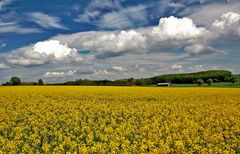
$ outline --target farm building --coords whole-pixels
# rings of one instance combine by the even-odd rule
[[[172,84],[170,83],[159,83],[155,86],[159,87],[162,86],[170,86]]]

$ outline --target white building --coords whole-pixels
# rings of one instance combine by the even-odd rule
[[[155,86],[161,87],[159,86],[170,86],[172,84],[170,83],[159,83]]]

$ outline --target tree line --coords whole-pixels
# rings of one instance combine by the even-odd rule
[[[196,84],[201,85],[204,83],[208,83],[206,84],[211,85],[213,83],[226,82],[230,82],[234,83],[238,81],[237,77],[235,77],[232,73],[232,72],[224,70],[212,70],[208,71],[205,71],[193,73],[172,74],[169,74],[157,76],[150,78],[146,78],[136,79],[132,78],[116,80],[115,81],[107,80],[98,80],[94,81],[86,79],[78,79],[74,81],[69,81],[62,84],[65,85],[91,85],[96,86],[94,85],[118,86],[142,86],[155,85],[159,83],[163,83],[182,84]]]
[[[44,83],[42,79],[40,79],[36,82],[22,82],[20,78],[21,77],[13,76],[10,80],[2,84],[4,86],[10,86],[25,85],[44,85]]]
[[[223,82],[234,82],[238,79],[232,74],[232,72],[224,70],[211,70],[209,71],[205,71],[193,73],[174,74],[161,75],[156,77],[150,78],[150,79],[153,83],[154,84],[161,82],[168,82],[178,84],[193,84],[197,83],[197,80],[202,79],[206,84],[207,80],[211,79],[214,83]]]
[[[233,75],[230,71],[222,70],[211,70],[209,71],[205,71],[193,73],[171,74],[169,74],[157,76],[150,78],[146,78],[136,79],[132,78],[116,80],[112,81],[113,80],[95,80],[81,79],[77,79],[73,81],[68,81],[63,83],[51,84],[46,84],[49,85],[71,85],[102,86],[142,86],[155,85],[159,83],[163,83],[182,84],[196,84],[201,85],[206,82],[209,86],[213,83],[224,82],[230,82],[234,83],[238,81],[237,77]],[[36,82],[21,82],[21,79],[18,77],[12,77],[9,82],[4,83],[3,85],[44,85],[44,84],[41,78]]]

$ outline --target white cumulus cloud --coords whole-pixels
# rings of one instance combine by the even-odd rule
[[[159,22],[159,26],[153,28],[152,33],[154,34],[162,40],[174,39],[178,40],[191,39],[197,38],[201,36],[206,32],[207,32],[206,29],[199,27],[198,28],[192,20],[193,19],[185,18],[178,18],[171,16],[172,17],[165,18],[161,18]]]
[[[50,78],[55,78],[62,77],[66,74],[63,72],[46,72],[43,76],[43,77]]]
[[[74,76],[76,72],[76,70],[70,70],[66,71],[58,71],[46,72],[43,76],[43,77],[48,78],[54,78],[63,77],[70,76]]]
[[[77,48],[81,50],[90,50],[95,51],[100,54],[100,53],[105,52],[118,52],[129,51],[144,50],[146,44],[145,39],[145,37],[141,33],[134,30],[128,30],[130,31],[112,32],[90,32],[80,33],[74,34],[69,37],[65,37],[59,38],[61,40],[66,42],[71,41],[73,45]]]
[[[69,35],[60,35],[52,39],[56,39],[66,43],[80,50],[87,50],[96,51],[96,55],[102,55],[96,57],[112,56],[116,56],[122,55],[119,53],[124,53],[128,52],[135,53],[144,53],[156,51],[161,52],[165,50],[166,46],[170,47],[170,48],[183,46],[187,44],[198,42],[203,42],[202,40],[206,37],[209,31],[201,27],[196,26],[192,20],[187,18],[181,18],[169,17],[160,19],[159,25],[151,27],[144,28],[138,29],[132,29],[125,31],[105,31],[99,32],[95,31],[87,32],[82,32]]]
[[[225,27],[230,26],[233,24],[235,24],[239,22],[240,18],[240,14],[231,12],[230,12],[223,14],[220,19],[215,21],[213,24],[213,26],[217,27],[223,30]]]
[[[81,62],[85,56],[79,54],[78,51],[90,51],[88,56],[92,57],[91,61],[104,59],[111,57],[119,57],[125,55],[136,55],[156,53],[167,53],[173,49],[182,48],[191,56],[204,55],[220,52],[224,52],[204,44],[209,39],[208,36],[209,31],[205,28],[197,26],[190,18],[177,18],[172,16],[165,18],[161,18],[158,25],[151,27],[136,29],[132,29],[124,31],[98,31],[82,32],[71,34],[58,35],[45,41],[37,42],[36,44],[21,48],[9,53],[5,61],[11,65],[22,65],[20,66],[38,65],[50,63],[72,63]],[[107,74],[112,71],[108,69],[105,71],[94,72],[100,74]],[[118,71],[121,71],[119,67]],[[117,71],[116,68],[113,70]]]
[[[214,2],[207,5],[203,5],[197,8],[195,7],[187,8],[179,15],[183,16],[187,15],[190,18],[194,20],[197,24],[204,25],[208,27],[218,18],[223,14],[229,12],[233,12],[240,13],[240,1],[238,0],[228,0],[228,3],[218,3]]]
[[[202,44],[194,44],[192,45],[191,45],[185,48],[185,51],[191,56],[209,55],[212,54],[217,53],[222,54],[226,54],[226,52],[225,51],[213,48],[213,47]]]
[[[235,36],[239,38],[240,38],[240,14],[232,12],[228,12],[228,13],[223,14],[219,19],[215,20],[213,24],[212,25],[214,29],[215,30],[220,34],[230,37],[228,36]]]
[[[107,70],[97,70],[99,71],[94,70],[94,75],[105,77],[106,77],[110,75],[112,74]]]
[[[181,65],[177,65],[175,64],[171,66],[171,69],[174,70],[180,70],[184,67]]]
[[[111,71],[116,72],[123,72],[127,71],[127,69],[120,66],[113,66],[111,70]]]
[[[7,64],[1,63],[0,64],[0,70],[7,69],[10,67],[6,65]]]
[[[35,65],[39,65],[49,63],[63,63],[76,62],[80,62],[83,58],[80,56],[75,48],[71,48],[66,44],[61,44],[60,41],[56,40],[49,40],[47,41],[37,42],[35,45],[21,48],[16,50],[16,51],[11,52],[6,59],[7,63],[11,64],[12,65],[20,65],[24,66]]]
[[[50,41],[38,42],[33,46],[33,52],[36,52],[42,54],[51,55],[55,56],[56,59],[60,59],[64,58],[68,56],[71,56],[71,54],[75,54],[77,51],[77,50],[73,48],[73,49],[70,48],[66,45],[61,44],[58,40],[48,40]]]
[[[76,70],[68,70],[68,72],[66,74],[69,76],[73,76],[76,72]]]

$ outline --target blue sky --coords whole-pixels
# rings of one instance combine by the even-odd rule
[[[38,0],[0,0],[0,82],[7,81],[11,76],[16,75],[27,81],[32,81],[41,78],[48,82],[60,82],[77,78],[100,79],[114,79],[132,77],[138,78],[159,75],[159,74],[202,71],[212,69],[227,69],[236,73],[240,73],[239,57],[240,57],[239,45],[240,37],[240,0],[234,0],[125,0],[60,0],[56,1]]]

